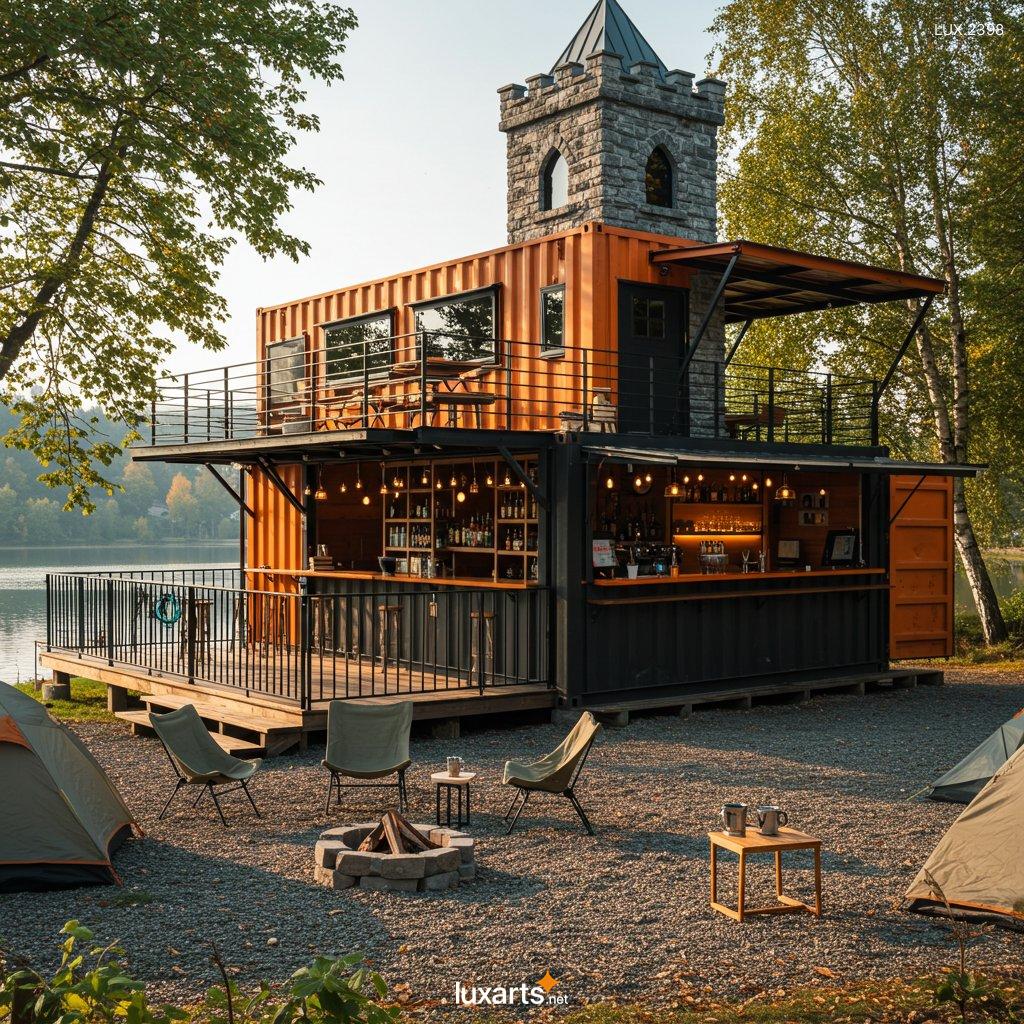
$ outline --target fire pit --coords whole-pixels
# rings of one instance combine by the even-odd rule
[[[475,877],[474,840],[465,833],[453,829],[410,823],[395,811],[389,811],[380,821],[348,825],[322,832],[315,850],[315,878],[321,884],[338,889],[358,887],[366,889],[410,892],[445,890]]]

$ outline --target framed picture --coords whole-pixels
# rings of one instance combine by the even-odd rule
[[[612,540],[608,538],[594,538],[592,542],[593,560],[594,567],[601,568],[614,567],[617,563],[617,561]]]
[[[828,515],[827,511],[815,511],[801,508],[799,512],[799,525],[804,526],[826,526],[828,523]]]
[[[826,541],[822,561],[823,566],[830,567],[851,567],[857,564],[858,558],[858,531],[854,529],[829,530]]]
[[[797,539],[780,539],[778,542],[776,562],[780,566],[792,566],[800,564],[800,541]]]
[[[814,492],[805,492],[801,493],[798,503],[798,507],[802,510],[825,510],[829,508],[829,492],[822,488]]]

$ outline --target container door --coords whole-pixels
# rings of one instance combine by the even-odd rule
[[[685,290],[621,283],[619,296],[618,377],[618,427],[621,432],[672,433],[677,421],[678,371],[685,340],[683,329],[685,301]]]
[[[952,477],[928,476],[920,483],[920,476],[891,476],[890,481],[890,517],[897,516],[890,528],[890,655],[891,659],[945,657],[953,654],[954,580]]]

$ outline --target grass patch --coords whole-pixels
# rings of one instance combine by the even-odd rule
[[[66,722],[112,722],[117,720],[107,709],[107,686],[102,683],[74,676],[71,681],[71,700],[43,701],[41,690],[37,691],[33,683],[16,684],[16,688],[44,704],[53,716]]]
[[[689,995],[681,996],[675,1008],[596,1004],[550,1017],[560,1024],[870,1024],[907,1024],[911,1022],[951,1022],[960,1020],[959,1012],[949,1005],[937,1006],[933,996],[937,978],[922,978],[911,982],[900,979],[853,983],[837,988],[802,988],[785,994],[765,992],[741,1002],[720,1002]],[[1018,978],[996,974],[986,975],[993,992],[991,1007],[972,1010],[968,1020],[976,1022],[1015,1022],[1024,1020],[1024,983]],[[502,1018],[482,1018],[492,1024]]]

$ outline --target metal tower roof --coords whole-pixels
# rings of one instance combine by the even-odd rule
[[[552,70],[567,62],[585,63],[586,56],[605,50],[622,55],[623,70],[628,72],[632,65],[643,60],[657,65],[659,76],[664,79],[667,68],[616,0],[598,0],[580,28],[555,63]]]

